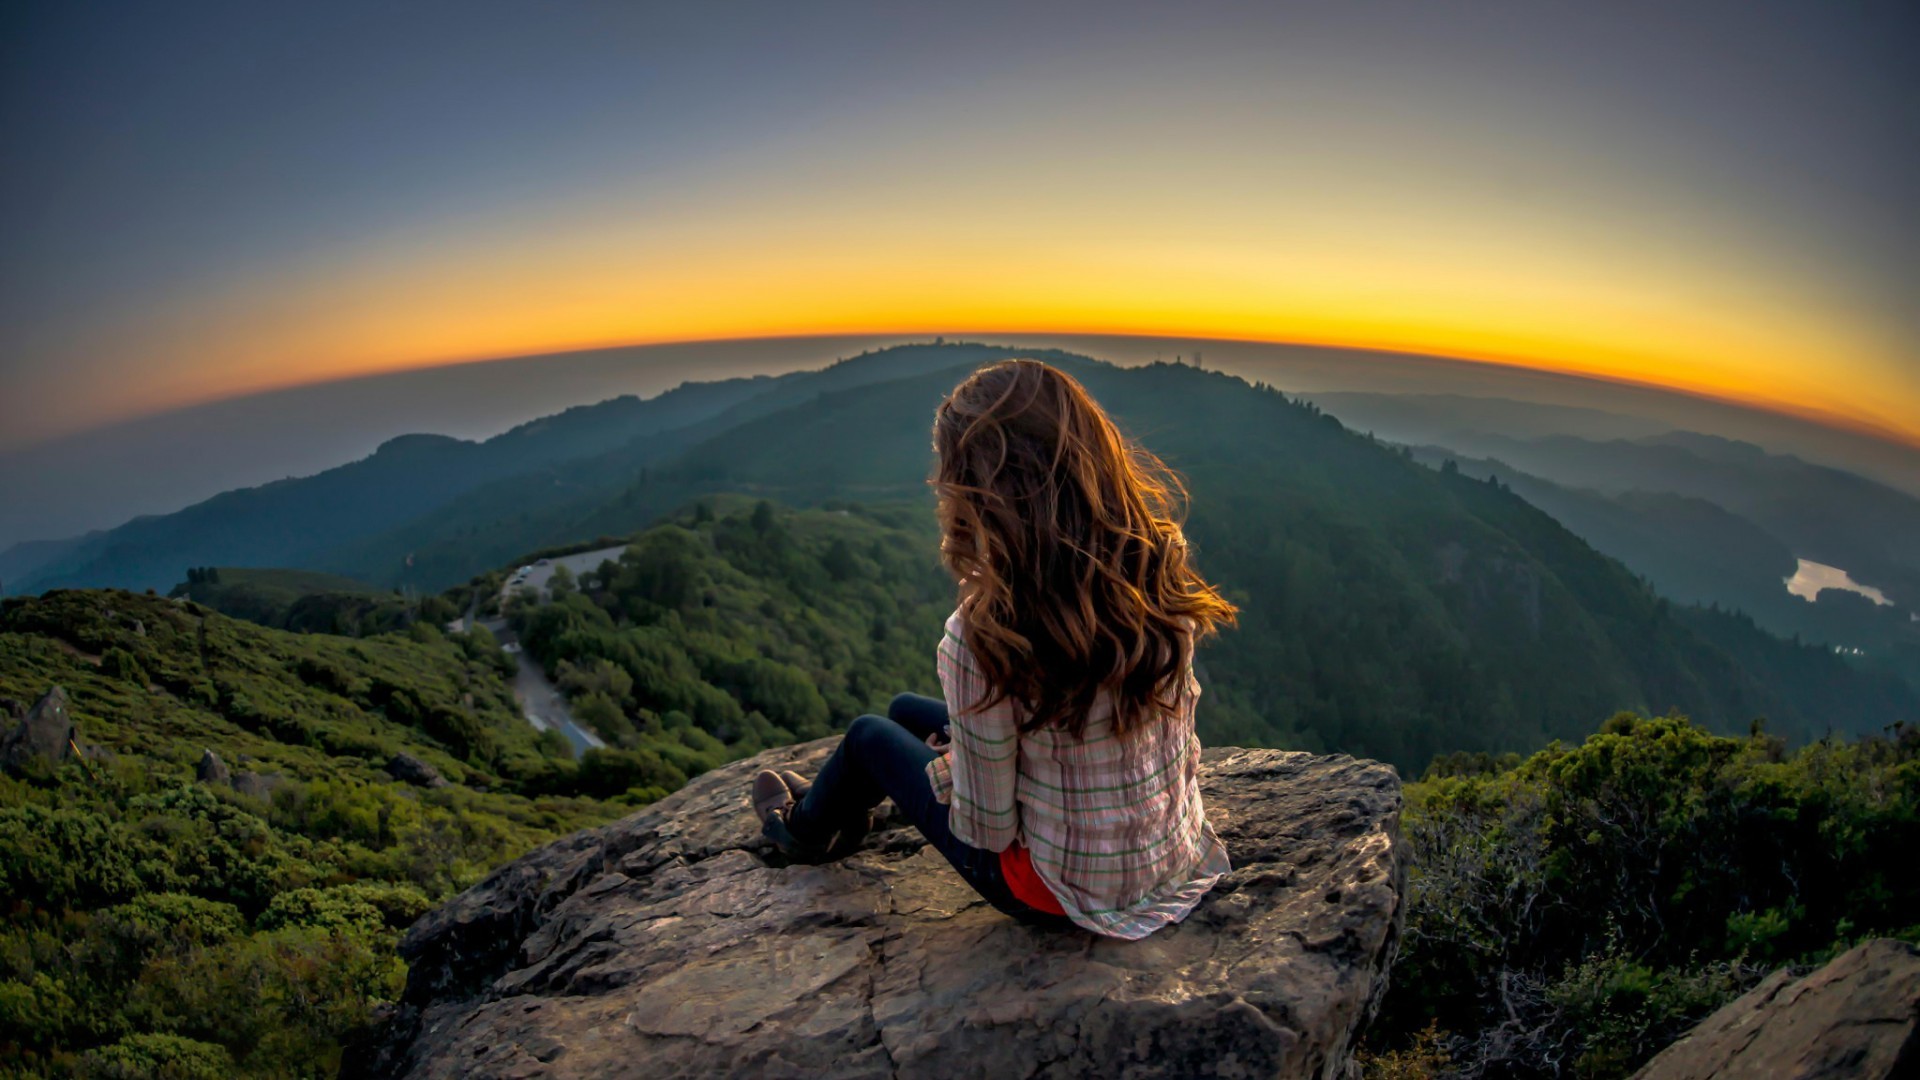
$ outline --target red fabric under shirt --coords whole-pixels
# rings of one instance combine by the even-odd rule
[[[999,853],[1002,872],[1012,894],[1031,908],[1048,913],[1064,915],[1063,909],[1050,889],[1034,870],[1029,853],[1019,842],[1015,842]]]

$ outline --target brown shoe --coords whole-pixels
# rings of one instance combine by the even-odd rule
[[[823,847],[802,841],[789,830],[789,816],[811,787],[810,782],[793,770],[763,770],[754,777],[752,799],[765,836],[796,862],[819,863],[840,859],[858,849],[872,827],[872,814],[864,815],[858,824],[837,831]]]
[[[804,799],[811,786],[811,782],[795,771],[789,769],[779,771],[777,775],[783,780],[787,788],[791,793],[796,804]]]
[[[755,813],[763,828],[776,816],[784,818],[796,804],[798,799],[782,776],[771,770],[762,770],[753,778],[751,798]]]

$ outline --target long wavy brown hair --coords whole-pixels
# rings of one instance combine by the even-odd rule
[[[1178,477],[1155,455],[1124,435],[1076,379],[1046,363],[1018,358],[990,364],[963,381],[938,407],[933,432],[943,561],[959,582],[964,638],[990,688],[987,698],[963,707],[972,712],[1012,698],[1027,710],[1020,727],[1027,732],[1050,726],[1083,737],[1097,693],[1111,690],[1116,734],[1127,738],[1177,702],[1192,645],[1235,619],[1236,608],[1194,570],[1182,529],[1187,494]]]

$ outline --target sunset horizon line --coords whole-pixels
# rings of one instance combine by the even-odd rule
[[[1027,347],[1024,342],[984,340],[991,337],[1014,338],[1023,335],[1321,349],[1492,369],[1665,394],[1806,423],[1848,435],[1867,438],[1913,452],[1920,452],[1920,431],[1906,432],[1871,419],[1774,399],[1741,396],[1708,388],[1594,371],[1493,351],[1428,351],[1347,341],[1239,336],[1215,333],[1148,332],[1054,327],[999,329],[914,327],[901,328],[775,331],[708,337],[633,339],[569,343],[523,351],[450,356],[402,364],[372,365],[315,378],[256,383],[232,391],[185,399],[152,409],[130,412],[96,423],[1,448],[9,453],[55,444],[139,422],[204,407],[355,381],[462,367],[541,360],[633,349],[776,342],[898,337],[910,339],[885,346],[975,343],[1004,348]],[[1093,355],[1093,359],[1123,367],[1132,365]],[[828,362],[827,367],[859,355],[851,353]],[[704,380],[689,378],[675,386]],[[735,377],[716,373],[715,380]],[[1471,398],[1496,395],[1462,394]],[[1058,346],[1032,344],[1037,349]]]

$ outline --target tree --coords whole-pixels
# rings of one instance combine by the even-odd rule
[[[844,538],[836,538],[829,547],[822,560],[822,565],[835,582],[844,582],[853,578],[858,572],[859,567],[852,550]]]
[[[751,526],[758,533],[764,534],[771,530],[774,524],[774,511],[771,503],[766,500],[760,500],[755,506],[750,519]]]

